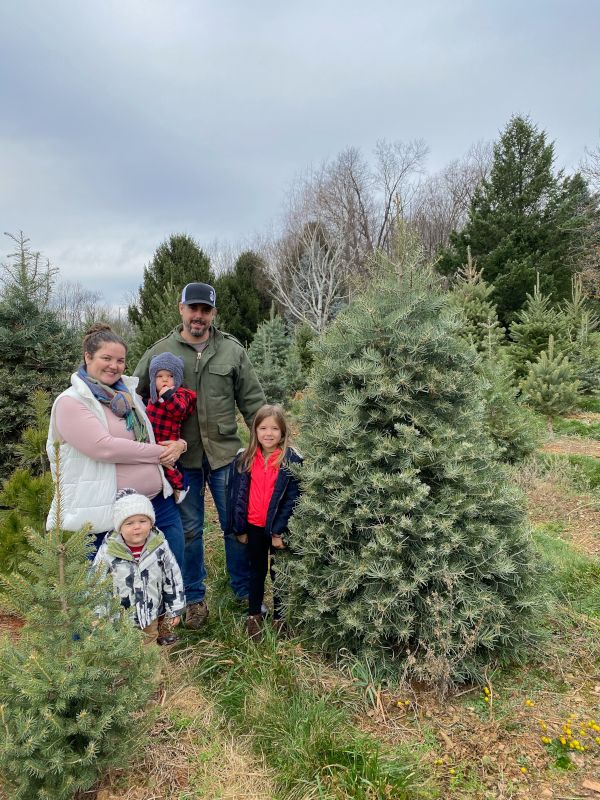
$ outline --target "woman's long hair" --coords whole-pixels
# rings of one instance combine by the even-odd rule
[[[238,468],[240,472],[247,472],[251,470],[254,459],[260,447],[257,436],[257,428],[266,418],[270,417],[274,418],[282,434],[281,440],[278,446],[281,450],[280,454],[277,461],[278,468],[284,459],[287,448],[290,446],[291,439],[288,428],[287,422],[283,408],[279,405],[275,405],[265,404],[257,412],[254,418],[251,430],[249,445],[241,456],[239,462]]]

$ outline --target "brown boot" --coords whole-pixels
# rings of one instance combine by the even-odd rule
[[[208,607],[204,601],[201,601],[197,603],[192,603],[187,606],[185,618],[185,627],[192,630],[198,630],[206,623],[209,613]]]
[[[261,613],[256,615],[248,615],[246,623],[246,627],[249,638],[253,640],[258,640],[262,638],[262,633],[263,617]]]
[[[158,618],[158,629],[157,644],[164,646],[173,644],[178,641],[178,637],[174,632],[172,627],[164,615],[163,615]]]

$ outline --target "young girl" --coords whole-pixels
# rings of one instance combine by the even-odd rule
[[[247,625],[248,635],[252,638],[260,636],[263,619],[261,611],[270,554],[285,547],[284,538],[288,523],[299,495],[299,484],[288,465],[302,463],[302,458],[290,445],[287,425],[283,410],[279,405],[263,405],[255,415],[248,448],[239,452],[230,469],[228,484],[228,533],[234,533],[242,544],[247,544],[250,570],[249,601]],[[282,624],[280,599],[274,594],[274,628],[281,631]],[[271,565],[271,578],[274,582],[274,571]]]

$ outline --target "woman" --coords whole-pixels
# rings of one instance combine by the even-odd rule
[[[152,500],[156,518],[156,525],[164,534],[179,565],[183,571],[184,537],[180,516],[172,495],[172,488],[164,477],[162,465],[172,466],[187,448],[185,441],[181,439],[157,445],[141,399],[134,393],[139,379],[123,376],[128,345],[107,325],[95,324],[85,335],[83,343],[83,364],[71,377],[71,386],[57,398],[52,408],[47,446],[53,477],[57,468],[56,441],[60,445],[58,452],[61,488],[59,525],[65,530],[78,530],[86,523],[97,536],[94,543],[96,551],[108,530],[112,530],[112,511],[117,491],[128,486]],[[58,499],[55,494],[47,521],[48,530],[55,525]]]

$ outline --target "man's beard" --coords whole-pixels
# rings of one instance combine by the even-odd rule
[[[204,335],[209,327],[207,323],[202,320],[200,321],[193,321],[193,320],[185,325],[187,332],[192,336],[198,338]],[[192,328],[192,325],[200,326],[198,327]]]

